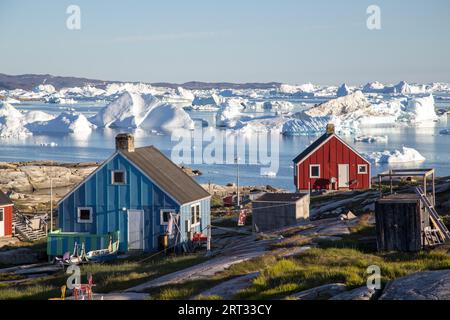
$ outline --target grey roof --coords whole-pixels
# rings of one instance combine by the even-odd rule
[[[135,165],[141,170],[163,190],[173,197],[179,204],[184,204],[205,198],[211,195],[178,166],[174,163],[161,152],[153,146],[148,147],[136,148],[134,152],[130,152],[122,150],[120,152]]]
[[[333,133],[331,134],[325,133],[310,145],[292,161],[295,163],[296,163],[300,162],[303,159],[310,153],[316,149],[318,147],[326,140],[331,136],[335,134]]]
[[[308,194],[305,193],[265,193],[265,194],[253,201],[256,202],[296,202]]]
[[[13,203],[0,189],[0,206],[9,205],[13,204]]]

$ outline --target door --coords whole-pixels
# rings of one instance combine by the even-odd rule
[[[338,187],[341,188],[348,188],[349,186],[349,165],[347,164],[339,164],[338,167]]]
[[[0,208],[0,237],[3,237],[5,234],[4,222],[5,220],[5,212],[4,208]]]
[[[144,210],[128,210],[128,250],[144,250]]]

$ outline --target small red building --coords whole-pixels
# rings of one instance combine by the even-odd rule
[[[12,236],[12,228],[13,208],[13,204],[11,200],[0,190],[0,237],[8,236]]]
[[[366,189],[370,188],[370,162],[344,141],[335,133],[333,124],[328,124],[326,133],[319,138],[294,159],[294,182],[297,190],[349,190]]]

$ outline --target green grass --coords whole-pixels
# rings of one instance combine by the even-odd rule
[[[152,288],[146,291],[152,297],[149,299],[159,300],[188,299],[196,296],[199,299],[210,299],[218,298],[217,296],[205,297],[200,295],[202,292],[215,286],[220,283],[231,279],[234,277],[258,271],[261,271],[268,266],[274,264],[277,260],[275,256],[271,255],[267,255],[256,258],[237,264],[232,265],[230,268],[208,279],[189,281],[183,283],[167,285],[155,288]]]
[[[82,282],[86,282],[87,275],[92,272],[96,286],[94,291],[104,293],[125,289],[139,284],[159,276],[192,266],[206,260],[205,256],[195,255],[181,255],[172,257],[160,257],[142,262],[137,261],[145,257],[141,256],[133,257],[127,260],[121,260],[108,264],[90,264],[81,266]],[[65,284],[68,277],[68,275],[61,271],[53,275],[16,284],[13,288],[8,284],[0,284],[0,300],[11,299],[46,299],[59,296],[61,286]]]
[[[288,259],[280,259],[274,264],[266,268],[253,282],[251,287],[239,293],[235,298],[242,299],[271,299],[284,298],[293,293],[326,284],[339,282],[346,284],[349,289],[365,285],[367,277],[366,270],[371,265],[377,265],[381,268],[382,282],[385,283],[389,280],[420,271],[450,268],[450,257],[444,248],[430,252],[424,252],[416,254],[374,254],[364,253],[356,249],[340,248],[315,248]]]

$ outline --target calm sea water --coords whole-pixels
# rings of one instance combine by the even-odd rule
[[[67,162],[104,161],[114,150],[114,138],[118,131],[108,129],[95,131],[87,138],[79,139],[71,135],[36,135],[23,139],[0,139],[0,161],[53,160]],[[388,136],[388,143],[353,143],[353,137],[342,137],[362,153],[398,149],[403,146],[415,148],[427,159],[423,163],[404,163],[401,167],[412,168],[422,168],[426,167],[435,168],[439,176],[450,175],[450,135],[440,135],[439,131],[446,127],[446,123],[433,128],[416,128],[412,127],[398,128],[372,128],[363,130],[364,134]],[[247,150],[245,163],[239,164],[241,185],[270,185],[293,190],[292,165],[292,159],[318,137],[286,137],[275,135],[279,142],[279,169],[275,177],[261,176],[261,165],[248,165],[249,151]],[[210,183],[224,184],[236,181],[237,166],[231,161],[227,164],[187,163],[185,164],[201,171],[203,175],[195,179],[202,183]],[[86,102],[74,105],[64,106],[41,103],[29,103],[17,105],[17,109],[28,110],[41,110],[52,113],[58,113],[68,108],[85,113],[88,116],[93,114],[104,105]],[[178,141],[171,141],[171,136],[140,132],[135,137],[137,146],[154,145],[170,157],[174,147],[178,145]],[[214,118],[214,114],[209,112],[194,112],[190,115],[197,119],[204,119],[210,122]],[[392,168],[388,165],[373,165],[372,170],[373,175]],[[257,143],[258,135],[246,136],[247,148]],[[436,100],[437,108],[450,108],[450,100]],[[210,128],[210,135],[215,136],[220,130]],[[56,147],[44,146],[52,142],[57,143]],[[303,101],[307,103],[317,103],[317,101]],[[211,142],[203,142],[204,146],[208,146]],[[192,153],[196,152],[194,147]]]

